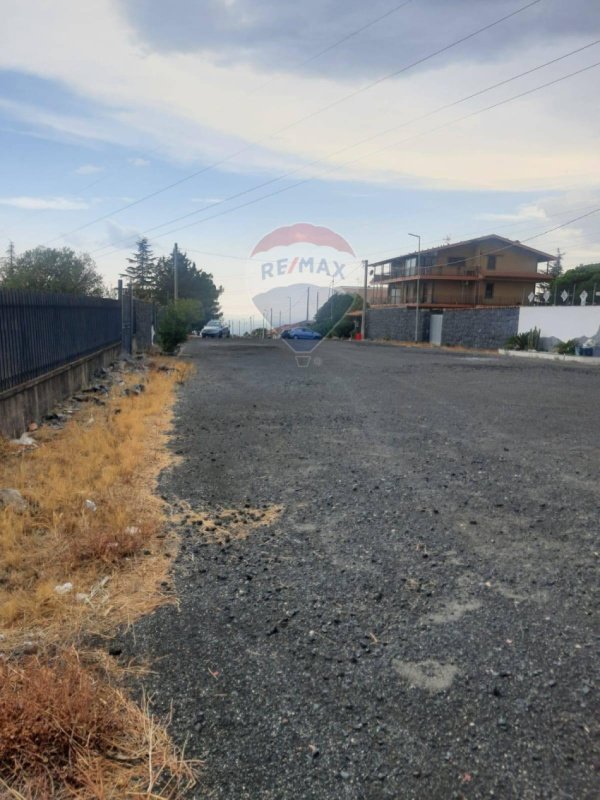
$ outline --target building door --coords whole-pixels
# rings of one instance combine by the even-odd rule
[[[430,317],[430,335],[429,339],[430,343],[438,346],[441,345],[442,339],[442,334],[443,314],[432,313]]]

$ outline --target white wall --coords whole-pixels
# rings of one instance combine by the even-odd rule
[[[592,306],[549,306],[545,307],[533,306],[524,306],[520,308],[518,333],[529,331],[535,327],[540,329],[542,338],[553,337],[562,341],[584,337],[587,339],[592,338],[600,345],[600,305]]]

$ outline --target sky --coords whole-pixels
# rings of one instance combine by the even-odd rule
[[[174,242],[223,286],[222,309],[227,320],[246,320],[253,311],[246,283],[249,256],[257,242],[270,230],[303,222],[331,228],[350,241],[356,257],[348,262],[345,284],[361,283],[360,259],[379,260],[414,248],[409,232],[419,233],[424,247],[494,232],[554,254],[560,247],[566,267],[600,260],[600,212],[556,230],[549,230],[600,207],[600,9],[597,0],[373,0],[368,4],[354,0],[171,0],[168,4],[147,0],[4,0],[0,44],[0,250],[13,240],[18,253],[40,244],[90,251],[109,286],[114,286],[139,236],[147,235],[157,255],[171,251]]]

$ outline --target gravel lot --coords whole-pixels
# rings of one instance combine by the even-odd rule
[[[197,362],[197,373],[182,392],[173,446],[183,460],[163,481],[163,493],[175,506],[185,500],[195,511],[283,505],[281,517],[269,527],[252,530],[247,539],[211,543],[200,526],[182,521],[183,546],[173,574],[180,607],[166,607],[137,624],[124,653],[153,660],[155,672],[145,680],[160,712],[173,707],[175,737],[206,762],[193,797],[222,800],[349,800],[385,798],[598,798],[599,721],[597,695],[600,428],[598,424],[600,369],[379,345],[324,342],[308,369],[299,369],[284,342],[249,343],[234,341],[191,341],[186,353]]]

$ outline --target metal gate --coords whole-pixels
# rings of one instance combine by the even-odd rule
[[[442,336],[443,314],[439,314],[431,314],[430,319],[430,335],[429,340],[431,344],[440,346],[442,341]]]

